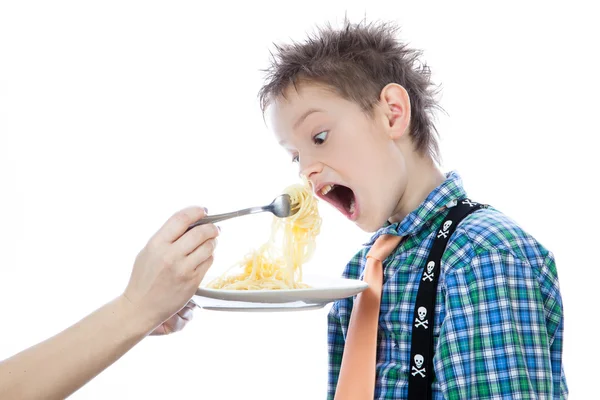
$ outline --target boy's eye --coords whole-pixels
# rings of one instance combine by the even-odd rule
[[[313,137],[313,142],[318,145],[323,144],[327,138],[328,134],[327,130],[319,133]]]
[[[298,163],[299,161],[299,157],[298,155],[294,155],[292,159],[293,164],[294,163]]]

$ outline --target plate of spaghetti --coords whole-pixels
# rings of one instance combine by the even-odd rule
[[[309,182],[304,178],[302,183],[295,184],[288,187],[283,191],[291,196],[293,215],[286,218],[273,217],[270,238],[259,247],[250,251],[245,257],[219,276],[206,278],[195,294],[203,297],[222,300],[257,303],[285,303],[289,302],[326,303],[358,294],[367,288],[367,284],[359,280],[310,275],[303,276],[302,266],[311,259],[316,247],[316,238],[320,232],[321,218],[318,209],[318,199],[313,195]]]

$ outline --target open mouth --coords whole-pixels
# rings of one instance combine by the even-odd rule
[[[320,188],[317,192],[319,196],[334,206],[350,219],[354,220],[357,214],[358,208],[356,202],[356,198],[353,191],[349,188],[345,186],[336,184],[327,184]]]

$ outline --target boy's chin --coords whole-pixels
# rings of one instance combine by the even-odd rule
[[[379,221],[373,218],[359,218],[355,223],[360,229],[368,233],[373,233],[377,231],[383,226],[386,221]]]

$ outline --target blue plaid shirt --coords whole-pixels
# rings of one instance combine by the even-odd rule
[[[568,392],[562,364],[563,326],[563,310],[555,262],[552,254],[510,219],[492,207],[475,212],[464,219],[448,242],[442,261],[437,294],[434,326],[434,368],[433,399],[565,399]],[[406,237],[384,263],[384,281],[379,322],[375,399],[406,399],[408,392],[408,376],[410,369],[410,351],[414,306],[421,275],[438,228],[453,201],[466,196],[459,174],[451,172],[443,183],[431,193],[421,205],[400,222],[383,226],[346,266],[343,277],[361,279],[366,263],[366,254],[373,243],[382,233]],[[328,317],[329,374],[328,399],[334,398],[354,297],[334,302]]]

